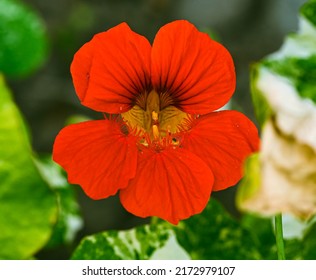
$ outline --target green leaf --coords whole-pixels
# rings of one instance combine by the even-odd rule
[[[316,1],[314,0],[310,0],[301,7],[300,11],[301,15],[305,17],[308,20],[315,26],[316,26]]]
[[[171,228],[166,223],[160,223],[158,224],[146,225],[128,230],[117,231],[113,230],[96,234],[91,236],[85,237],[81,242],[73,254],[72,259],[99,260],[103,259],[106,260],[136,260],[138,259],[143,260],[150,259],[157,250],[161,249],[174,234]],[[183,252],[181,252],[181,256],[183,256]]]
[[[276,239],[274,231],[274,218],[268,218],[256,216],[257,215],[245,214],[242,219],[242,225],[252,231],[252,232],[256,237],[259,243],[258,249],[265,260],[277,260],[278,258],[277,254]],[[303,259],[302,245],[303,245],[302,241],[296,238],[284,239],[285,256],[287,260],[292,260]],[[283,225],[283,231],[284,229],[284,223]]]
[[[314,222],[306,233],[303,240],[303,247],[302,252],[303,258],[307,260],[315,260],[316,258],[316,237],[315,239],[316,233],[316,221],[315,224]]]
[[[273,218],[265,218],[250,214],[244,214],[241,220],[241,225],[249,230],[255,235],[258,242],[259,246],[257,247],[264,260],[277,260],[277,254],[276,241],[273,228]]]
[[[193,216],[186,220],[181,222],[178,227],[173,228],[176,232],[179,244],[189,253],[192,259],[260,259],[261,256],[257,248],[259,244],[252,233],[248,230],[242,227],[240,223],[230,216],[224,208],[215,199],[211,199],[206,208],[201,214]]]
[[[256,153],[248,157],[245,164],[245,169],[244,176],[240,182],[237,190],[236,199],[237,207],[241,210],[246,210],[248,209],[247,205],[248,201],[252,199],[259,191],[261,187],[261,173],[259,159],[259,155],[260,154]]]
[[[55,195],[49,187],[42,179],[32,159],[32,151],[29,142],[24,123],[18,110],[11,98],[10,93],[6,87],[3,79],[0,75],[0,181],[0,259],[24,259],[29,258],[36,252],[44,246],[49,239],[57,216],[57,208]]]
[[[175,233],[170,235],[170,236],[164,245],[164,246],[158,249],[151,255],[150,259],[153,260],[189,260],[191,259],[189,255],[180,245],[179,245]]]
[[[47,40],[45,27],[40,17],[28,7],[16,0],[0,0],[0,72],[12,77],[24,76],[34,70],[42,64],[47,54]]]
[[[297,90],[298,94],[303,98],[307,98],[311,100],[316,104],[316,94],[315,90],[316,84],[316,55],[312,55],[307,57],[285,57],[284,59],[272,60],[266,60],[261,64],[273,72],[277,74],[290,80],[293,84]]]
[[[56,247],[62,245],[67,245],[71,244],[74,240],[78,231],[83,227],[83,221],[80,214],[79,207],[73,185],[68,184],[67,180],[60,166],[53,162],[51,156],[40,157],[40,159],[35,161],[38,168],[43,178],[49,185],[54,191],[57,198],[58,208],[58,217],[52,236],[50,240],[46,246],[46,248],[51,248]]]
[[[259,89],[258,90],[257,84],[259,77],[259,73],[258,68],[259,70],[259,64],[256,64],[252,66],[250,74],[250,78],[251,94],[255,112],[257,120],[258,120],[260,127],[262,127],[266,120],[271,116],[272,112],[270,107],[267,101],[264,96]]]

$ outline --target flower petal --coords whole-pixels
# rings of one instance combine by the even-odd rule
[[[67,171],[69,183],[79,184],[88,196],[94,199],[101,199],[115,194],[118,190],[127,186],[129,180],[135,176],[137,161],[137,155],[136,140],[134,136],[124,134],[121,130],[120,124],[114,120],[100,120],[96,121],[90,121],[76,124],[65,127],[57,136],[53,148],[53,160],[59,164]]]
[[[209,167],[213,172],[215,180],[213,188],[214,191],[225,189],[236,184],[241,179],[243,171],[243,163],[246,157],[253,152],[258,150],[259,140],[257,129],[253,123],[244,115],[236,111],[219,111],[203,116],[193,121],[191,130],[184,135],[182,142],[183,148],[187,149],[201,158]]]
[[[184,20],[179,20],[168,24],[162,27],[157,34],[154,41],[152,51],[152,83],[157,92],[170,94],[173,102],[168,102],[186,112],[193,114],[204,114],[209,113],[221,107],[228,102],[235,89],[235,73],[233,61],[228,51],[220,44],[212,40],[207,34],[200,32],[191,24]]]
[[[89,87],[90,73],[93,57],[93,44],[90,43],[92,42],[87,42],[89,43],[84,44],[75,55],[71,65],[71,72],[74,86],[77,94],[80,101],[83,101],[85,98],[88,87]]]
[[[126,23],[122,23],[113,28],[94,36],[92,40],[84,45],[75,55],[71,67],[71,72],[75,88],[78,96],[83,105],[95,110],[110,113],[121,113],[126,111],[134,105],[135,97],[146,92],[151,90],[150,79],[150,62],[151,48],[150,44],[146,38],[132,31]]]
[[[120,198],[123,205],[128,211],[140,217],[157,216],[170,222],[176,225],[180,220],[201,212],[208,202],[211,192],[214,178],[212,172],[201,159],[188,151],[183,150],[179,148],[174,150],[172,147],[164,150],[159,153],[150,149],[145,149],[140,155],[135,178],[131,180],[128,187],[120,191]]]

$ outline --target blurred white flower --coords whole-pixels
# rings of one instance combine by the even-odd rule
[[[259,154],[248,159],[246,166],[246,174],[240,185],[237,196],[237,203],[240,209],[265,215],[274,215],[280,213],[287,213],[306,220],[316,213],[316,32],[315,19],[316,9],[315,2],[309,1],[300,9],[300,27],[298,33],[289,35],[280,50],[264,59],[253,68],[252,79],[252,92],[256,111],[262,127],[261,134],[261,148]]]

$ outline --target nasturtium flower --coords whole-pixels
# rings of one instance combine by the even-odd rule
[[[71,67],[71,72],[76,92],[82,104],[92,109],[103,113],[105,119],[79,123],[65,127],[56,138],[53,151],[53,159],[67,171],[69,182],[80,185],[88,196],[94,199],[106,198],[119,192],[121,202],[126,210],[140,217],[157,216],[174,224],[194,214],[200,213],[205,207],[212,192],[225,189],[236,184],[242,176],[242,163],[249,154],[258,149],[258,136],[256,126],[246,117],[237,111],[216,111],[229,101],[235,89],[235,74],[233,61],[228,51],[220,44],[212,40],[208,35],[198,31],[190,22],[179,20],[165,25],[158,31],[152,46],[146,38],[134,32],[124,23],[96,35],[75,54]]]

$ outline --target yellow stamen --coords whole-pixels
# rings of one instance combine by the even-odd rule
[[[152,131],[153,133],[154,139],[158,139],[159,137],[159,130],[157,125],[153,125],[152,127]]]
[[[152,111],[152,120],[156,122],[157,120],[158,122],[158,114],[154,111]]]

